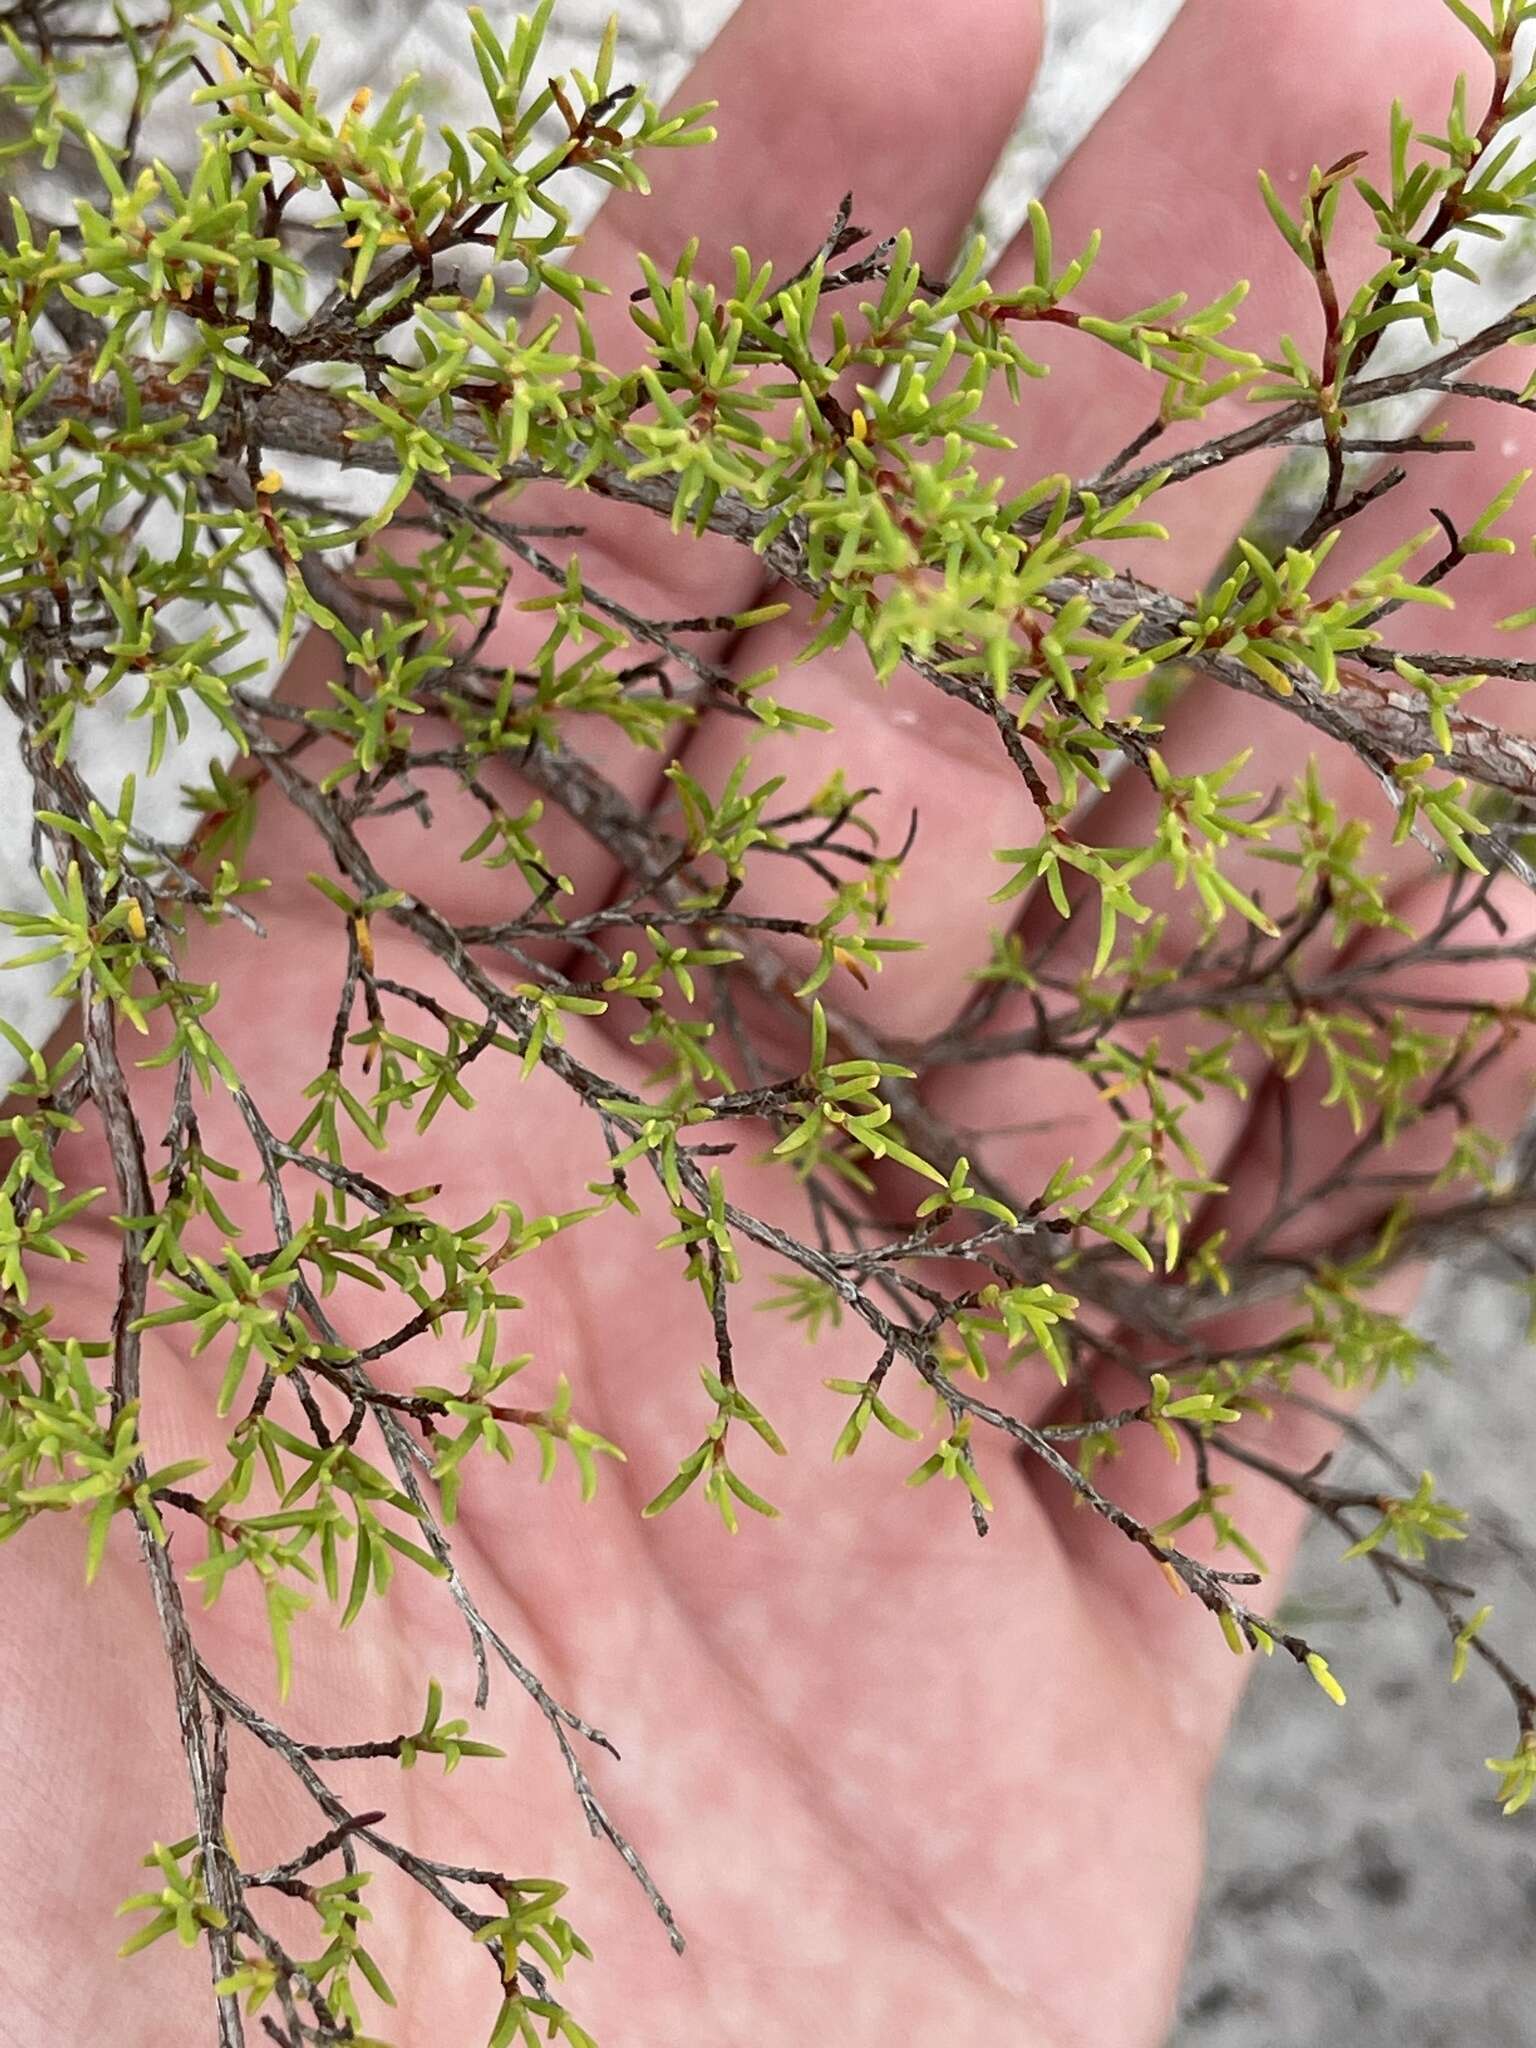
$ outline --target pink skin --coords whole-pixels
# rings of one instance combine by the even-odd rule
[[[666,1220],[649,1193],[646,1218],[591,1224],[518,1268],[533,1390],[570,1375],[580,1415],[628,1449],[584,1509],[568,1475],[536,1494],[529,1465],[471,1472],[460,1524],[461,1561],[484,1606],[557,1692],[613,1733],[625,1762],[595,1759],[601,1790],[667,1890],[690,1939],[678,1961],[612,1853],[587,1839],[546,1729],[510,1682],[497,1684],[484,1733],[512,1755],[441,1780],[432,1767],[329,1766],[343,1797],[388,1809],[390,1832],[436,1854],[571,1880],[571,1917],[598,1953],[571,1981],[572,2007],[608,2048],[778,2048],[983,2039],[1053,2048],[1149,2048],[1163,2037],[1199,1877],[1202,1790],[1246,1671],[1193,1601],[1175,1602],[1145,1557],[997,1455],[986,1460],[998,1513],[985,1546],[943,1488],[907,1492],[908,1449],[872,1440],[852,1464],[826,1467],[837,1415],[820,1379],[867,1371],[869,1347],[850,1325],[810,1353],[767,1317],[739,1317],[739,1370],[796,1455],[741,1459],[785,1516],[728,1541],[694,1498],[653,1524],[636,1513],[702,1431],[700,1308],[650,1251]],[[2,1553],[10,1785],[0,1829],[9,1923],[0,1987],[0,2044],[111,2040],[125,2048],[208,2037],[206,1964],[168,1944],[118,1966],[111,1907],[140,1883],[137,1854],[191,1825],[168,1680],[138,1556],[122,1539],[82,1603],[80,1534],[47,1520]],[[860,220],[914,223],[931,264],[943,263],[1030,81],[1038,32],[1022,0],[951,0],[910,14],[876,1],[748,0],[684,96],[721,98],[723,141],[710,159],[663,160],[654,201],[613,206],[584,262],[627,285],[633,239],[667,258],[687,228],[796,263],[854,181]],[[1256,163],[1286,175],[1380,138],[1393,92],[1432,119],[1471,49],[1433,1],[1191,0],[1162,48],[1058,182],[1051,206],[1062,248],[1102,220],[1111,233],[1090,295],[1115,308],[1255,277],[1248,333],[1313,332],[1306,294],[1252,192]],[[897,960],[870,1000],[892,1033],[935,1028],[940,995],[986,954],[993,848],[1028,829],[1018,786],[915,684],[875,693],[853,664],[818,663],[787,685],[839,718],[835,757],[855,756],[896,822],[920,796],[926,823],[897,912],[900,930],[930,941],[923,965]],[[221,1035],[276,1128],[297,1123],[301,1082],[322,1067],[341,942],[334,914],[302,879],[326,854],[276,803],[255,849],[270,943],[199,931],[190,971],[222,984]],[[577,1200],[602,1163],[592,1122],[545,1072],[521,1087],[506,1062],[477,1068],[478,1112],[400,1141],[385,1175],[398,1188],[443,1181],[443,1213],[465,1219],[505,1194],[541,1210]],[[308,1740],[357,1740],[413,1726],[430,1673],[464,1706],[470,1687],[462,1629],[440,1589],[403,1572],[390,1603],[339,1638],[322,1612],[300,1622],[288,1726]],[[388,1872],[371,1887],[382,1959],[402,2003],[378,2028],[399,2043],[477,2043],[495,2006],[493,1976],[437,1908]],[[935,1105],[961,1125],[1051,1124],[992,1144],[988,1160],[1021,1187],[1103,1143],[1101,1107],[1027,1066],[954,1070],[934,1086]],[[1089,472],[1143,423],[1148,399],[1103,353],[1062,347],[1052,384],[1026,386],[1017,467]],[[751,602],[752,569],[722,546],[694,551],[603,513],[583,553],[595,581],[659,614]],[[1181,714],[1172,752],[1207,766],[1252,743],[1267,786],[1295,771],[1310,741],[1285,714],[1206,690]],[[494,883],[455,859],[474,827],[445,792],[430,842],[396,820],[371,835],[382,868],[456,915],[484,915]],[[145,1389],[155,1457],[216,1450],[207,1361],[190,1361],[168,1331],[146,1347]],[[237,1737],[231,1828],[247,1865],[280,1858],[322,1831],[301,1795]],[[1137,566],[1174,589],[1195,585],[1252,499],[1254,472],[1231,469],[1168,509],[1189,524]],[[1264,1212],[1276,1166],[1262,1074],[1249,1109],[1210,1116],[1201,1134],[1232,1189],[1215,1207],[1238,1235]],[[195,1626],[211,1665],[258,1702],[272,1699],[262,1621],[236,1591]],[[1523,415],[1517,454],[1435,460],[1434,498],[1453,512],[1477,505],[1532,449]],[[1140,1442],[1111,1471],[1116,1495],[1151,1516],[1177,1503],[1187,1476]],[[1457,615],[1428,629],[1475,647],[1518,598],[1469,572]],[[732,1186],[743,1205],[804,1228],[791,1187],[747,1164],[762,1134],[746,1131]],[[1297,1531],[1284,1497],[1243,1488],[1239,1518],[1282,1569]],[[102,1331],[111,1313],[105,1258],[59,1292],[67,1326]],[[1377,533],[1352,531],[1338,558],[1346,576],[1422,516],[1408,486]],[[630,1050],[595,1028],[573,1031],[573,1049],[624,1087],[642,1078]],[[450,1377],[459,1352],[451,1339],[391,1360],[391,1384]],[[1299,1145],[1322,1163],[1348,1133],[1301,1088]],[[1293,1417],[1254,1433],[1260,1449],[1293,1460],[1325,1446],[1315,1425]],[[438,968],[384,929],[380,966],[453,998]],[[340,1327],[364,1344],[397,1318],[356,1289],[336,1297]],[[741,729],[706,727],[689,741],[690,766],[707,778],[735,756]],[[571,833],[550,836],[586,892],[607,886],[603,854]],[[758,761],[814,786],[830,759],[767,738]],[[1480,1114],[1507,1122],[1523,1092],[1524,1061],[1483,1083]],[[217,1157],[246,1156],[232,1110],[211,1101],[204,1136]],[[610,748],[604,764],[644,798],[657,764]],[[98,1145],[80,1139],[68,1163],[82,1185],[111,1178]],[[1117,841],[1138,828],[1119,795],[1093,829]],[[1300,1676],[1276,1668],[1304,1713],[1334,1711]],[[237,1189],[248,1243],[267,1241],[257,1193]],[[1328,759],[1346,804],[1369,802],[1346,760]],[[1410,916],[1431,892],[1398,863]],[[1353,1220],[1346,1203],[1307,1226],[1331,1235]],[[1011,1398],[1039,1413],[1050,1390],[1021,1382]],[[751,1259],[742,1300],[759,1298],[770,1275]],[[158,1129],[164,1093],[143,1087],[145,1121]],[[772,628],[748,650],[749,666],[774,657]],[[923,1421],[927,1403],[909,1384],[898,1405]],[[620,303],[603,345],[626,347]],[[301,1927],[273,1900],[273,1929]]]

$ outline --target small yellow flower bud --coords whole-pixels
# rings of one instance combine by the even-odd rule
[[[1315,1652],[1308,1655],[1306,1662],[1309,1671],[1318,1685],[1336,1705],[1343,1706],[1346,1702],[1346,1694],[1332,1673],[1326,1660],[1319,1654]]]

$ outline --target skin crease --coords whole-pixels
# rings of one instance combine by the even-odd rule
[[[511,1760],[461,1769],[326,1766],[340,1795],[425,1852],[571,1882],[570,1916],[597,1954],[570,1979],[571,2007],[607,2048],[781,2048],[986,2040],[1037,2048],[1152,2048],[1164,2037],[1200,1875],[1202,1791],[1246,1671],[1193,1601],[1175,1602],[1141,1553],[994,1454],[985,1465],[998,1510],[985,1545],[945,1489],[906,1490],[910,1448],[873,1438],[851,1464],[825,1463],[839,1417],[819,1381],[868,1371],[870,1348],[849,1325],[810,1352],[769,1318],[737,1316],[739,1373],[795,1453],[742,1452],[741,1468],[785,1513],[728,1541],[697,1499],[648,1524],[636,1515],[709,1420],[693,1371],[709,1342],[698,1304],[651,1249],[669,1221],[639,1174],[645,1217],[591,1223],[514,1270],[531,1398],[569,1374],[579,1415],[629,1451],[582,1508],[568,1472],[536,1494],[530,1460],[470,1475],[456,1541],[484,1610],[560,1696],[613,1734],[625,1761],[591,1758],[600,1790],[677,1910],[690,1946],[677,1960],[613,1852],[587,1838],[547,1729],[501,1673],[482,1730]],[[135,1858],[191,1824],[169,1684],[141,1565],[122,1525],[94,1591],[81,1600],[81,1532],[44,1521],[0,1553],[8,1781],[0,1837],[9,1926],[0,1965],[0,2045],[109,2040],[128,2048],[211,2038],[205,1959],[164,1945],[120,1966],[111,1908],[143,1882]],[[1018,0],[945,0],[906,14],[873,1],[748,0],[681,98],[720,97],[723,139],[709,160],[663,161],[654,200],[611,207],[582,258],[627,289],[633,240],[665,259],[689,231],[798,263],[855,176],[858,217],[881,229],[910,219],[929,263],[946,259],[1029,84],[1038,26]],[[1433,119],[1473,48],[1434,1],[1191,0],[1160,50],[1058,181],[1049,204],[1063,250],[1101,221],[1109,232],[1089,302],[1118,310],[1185,285],[1198,300],[1249,274],[1256,285],[1239,337],[1314,332],[1303,279],[1262,217],[1253,168],[1289,174],[1382,139],[1393,93]],[[915,684],[877,694],[848,660],[786,676],[783,693],[838,713],[832,756],[866,763],[896,838],[920,795],[924,825],[893,922],[930,945],[916,966],[899,956],[869,1001],[887,1032],[924,1032],[987,949],[994,848],[1027,831],[1020,791]],[[343,944],[336,916],[302,877],[330,864],[321,843],[274,800],[253,851],[269,942],[197,928],[188,971],[223,988],[216,1029],[277,1130],[298,1123],[302,1082],[322,1068]],[[477,1111],[394,1141],[382,1176],[399,1189],[442,1181],[441,1212],[460,1221],[507,1195],[538,1211],[574,1204],[603,1165],[592,1120],[544,1070],[520,1086],[506,1061],[476,1068]],[[357,1741],[415,1726],[430,1673],[463,1711],[472,1685],[462,1627],[442,1590],[403,1571],[389,1602],[339,1638],[323,1611],[300,1621],[287,1726],[304,1740]],[[493,1974],[438,1908],[386,1870],[369,1890],[400,2012],[375,2022],[396,2043],[470,2048],[495,2011]],[[1104,1143],[1104,1108],[1058,1072],[1018,1062],[941,1073],[930,1094],[946,1117],[994,1130],[987,1161],[1025,1189]],[[1081,348],[1024,393],[1014,470],[1090,472],[1143,423],[1148,397],[1104,352]],[[594,582],[657,616],[750,603],[752,569],[722,545],[691,548],[599,506],[581,553]],[[1450,432],[1484,432],[1493,457],[1441,456],[1339,547],[1341,580],[1424,520],[1426,498],[1465,513],[1532,454],[1532,430],[1449,413]],[[487,916],[506,880],[457,863],[480,814],[436,787],[433,835],[394,819],[368,833],[383,872],[456,917]],[[1253,786],[1285,781],[1313,742],[1286,714],[1203,689],[1178,713],[1168,752],[1202,766],[1254,745]],[[1273,1096],[1258,1072],[1247,1105],[1216,1104],[1199,1131],[1229,1188],[1208,1219],[1240,1236],[1265,1215],[1277,1172]],[[1138,571],[1177,590],[1196,587],[1253,499],[1258,473],[1235,465],[1169,502],[1179,540],[1138,557]],[[246,1866],[282,1859],[324,1828],[275,1763],[235,1736],[230,1827]],[[207,1361],[190,1361],[170,1330],[145,1344],[151,1459],[216,1452]],[[237,1586],[194,1627],[212,1667],[258,1704],[273,1698],[265,1628]],[[1456,584],[1458,612],[1398,619],[1403,644],[1484,645],[1494,619],[1530,598],[1476,563]],[[1186,1498],[1189,1475],[1138,1438],[1108,1476],[1117,1498],[1152,1518]],[[736,1200],[799,1231],[808,1227],[785,1177],[753,1167],[764,1133],[743,1130],[729,1173]],[[98,1257],[57,1293],[61,1325],[98,1332],[110,1322],[111,1258]],[[1239,1520],[1282,1569],[1298,1529],[1285,1497],[1239,1486]],[[454,1000],[448,977],[380,919],[380,970]],[[1299,1147],[1321,1173],[1350,1133],[1298,1082]],[[1527,1096],[1523,1045],[1473,1100],[1480,1119],[1509,1127]],[[627,1089],[644,1071],[618,1035],[576,1024],[571,1049]],[[332,1310],[348,1339],[365,1345],[399,1320],[394,1304],[343,1287]],[[1316,1423],[1291,1416],[1253,1433],[1266,1455],[1302,1463],[1328,1446]],[[460,1351],[451,1337],[392,1357],[386,1383],[451,1379]],[[613,885],[601,851],[556,825],[548,844],[585,893]],[[689,766],[708,781],[735,757],[742,729],[705,726],[688,741]],[[831,758],[763,737],[757,764],[814,787]],[[233,1110],[210,1099],[203,1134],[216,1157],[246,1156]],[[1341,1199],[1287,1240],[1297,1250],[1343,1232],[1363,1213]],[[636,798],[654,792],[656,762],[591,746]],[[1392,869],[1406,915],[1431,915],[1434,887],[1401,855]],[[1139,828],[1129,788],[1085,828],[1118,844]],[[108,1181],[103,1151],[88,1135],[65,1148],[72,1183]],[[230,1193],[247,1245],[269,1241],[258,1190]],[[135,1082],[147,1131],[163,1128],[165,1086],[152,1074]],[[1348,761],[1323,764],[1347,808],[1372,802]],[[1301,1713],[1334,1711],[1302,1676],[1276,1667]],[[1439,1121],[1403,1140],[1402,1157],[1435,1157],[1447,1130]],[[274,1933],[308,1940],[287,1901],[261,1896]],[[768,628],[743,653],[749,669],[792,650]],[[1038,1416],[1051,1388],[1022,1377],[1004,1395]],[[335,657],[312,645],[293,687],[312,691]],[[767,1293],[772,1275],[748,1257],[743,1306]],[[1371,261],[1365,235],[1349,229],[1340,263]],[[601,342],[623,351],[622,290]],[[895,1400],[917,1422],[927,1406],[909,1382]],[[1478,707],[1519,720],[1509,692]]]

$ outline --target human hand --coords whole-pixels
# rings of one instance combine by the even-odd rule
[[[989,2039],[1129,2048],[1163,2036],[1199,1878],[1202,1789],[1245,1671],[1196,1600],[1174,1601],[1148,1558],[1043,1472],[993,1474],[996,1513],[985,1545],[940,1487],[908,1494],[903,1447],[872,1441],[827,1482],[825,1377],[867,1374],[869,1334],[850,1321],[807,1354],[756,1317],[737,1332],[740,1370],[796,1456],[743,1464],[784,1516],[731,1544],[683,1508],[646,1523],[637,1515],[698,1431],[699,1300],[648,1251],[670,1217],[635,1178],[644,1224],[614,1212],[545,1247],[529,1267],[528,1349],[576,1385],[581,1419],[627,1449],[589,1506],[480,1471],[467,1486],[454,1541],[480,1606],[560,1696],[613,1733],[624,1765],[594,1764],[604,1797],[678,1912],[690,1945],[678,1960],[609,1845],[585,1841],[544,1725],[507,1681],[479,1727],[514,1758],[439,1781],[386,1764],[324,1764],[354,1812],[385,1808],[389,1833],[461,1865],[561,1873],[597,1961],[570,1999],[605,2047]],[[699,217],[697,159],[663,167],[654,199],[611,206],[581,259],[618,288],[600,345],[621,354],[634,244],[669,258],[688,232],[796,266],[851,183],[861,220],[914,226],[920,256],[941,270],[1030,84],[1039,28],[1020,0],[952,0],[920,10],[748,0],[683,96],[722,101],[711,201]],[[1439,6],[1189,2],[1164,45],[1059,179],[1048,203],[1063,248],[1110,229],[1089,296],[1114,310],[1158,300],[1172,281],[1201,302],[1250,275],[1245,327],[1264,340],[1312,318],[1308,282],[1266,224],[1251,171],[1286,177],[1378,139],[1388,99],[1437,110],[1468,46]],[[14,2041],[191,2039],[205,2023],[206,1965],[163,1943],[129,1965],[106,1961],[105,1915],[127,1890],[151,1818],[185,1811],[184,1766],[142,1563],[120,1528],[89,1603],[78,1603],[79,1552],[41,1525],[5,1552],[13,1785],[3,1857],[20,1871],[48,1844],[46,1884],[14,1889],[7,2026]],[[876,688],[857,660],[823,656],[779,688],[784,701],[834,713],[837,734],[759,738],[756,769],[787,775],[786,809],[852,760],[893,840],[922,814],[895,921],[925,952],[894,957],[858,1012],[890,1041],[925,1039],[952,1021],[953,992],[988,956],[992,851],[1029,831],[1018,777],[915,678]],[[193,936],[188,973],[221,986],[221,1038],[273,1131],[294,1130],[331,1035],[336,916],[304,879],[329,863],[324,841],[273,801],[250,858],[271,881],[262,946],[227,924]],[[1200,1223],[1299,1256],[1379,1217],[1383,1196],[1350,1169],[1355,1134],[1308,1074],[1289,1088],[1283,1137],[1274,1085],[1250,1062],[1247,1102],[1214,1090],[1189,1122],[1222,1192]],[[573,1207],[605,1166],[593,1119],[557,1079],[498,1060],[477,1073],[475,1115],[390,1142],[391,1187],[440,1186],[443,1213],[470,1217],[509,1197],[531,1212]],[[408,1575],[344,1637],[301,1622],[288,1726],[321,1743],[414,1726],[426,1677],[463,1670],[464,1628],[442,1586]],[[1098,1157],[1116,1113],[1081,1072],[1024,1058],[936,1068],[924,1098],[1002,1182],[1033,1190],[1068,1156]],[[369,1892],[401,2010],[377,2029],[401,2043],[478,2041],[497,2005],[446,1914],[384,1866]],[[582,569],[601,590],[653,618],[736,611],[758,601],[760,565],[716,543],[671,543],[652,520],[583,504]],[[1146,398],[1132,372],[1062,336],[1048,384],[1025,388],[1010,475],[1092,474],[1143,425]],[[1342,812],[1388,820],[1370,772],[1281,710],[1203,683],[1179,701],[1163,751],[1177,768],[1212,765],[1254,746],[1253,779],[1283,786],[1316,749]],[[377,868],[458,923],[491,915],[485,872],[455,864],[477,816],[473,801],[442,786],[430,836],[407,814],[364,829]],[[1188,487],[1177,539],[1135,556],[1138,573],[1175,592],[1198,589],[1253,503],[1254,471],[1236,464]],[[236,1727],[230,1821],[242,1868],[278,1863],[319,1832],[311,1806]],[[144,1341],[151,1462],[219,1451],[200,1366],[174,1326]],[[244,1698],[270,1696],[266,1624],[236,1590],[193,1626],[207,1664]],[[1115,1464],[1106,1488],[1148,1525],[1183,1505],[1189,1485],[1148,1432]],[[1425,486],[1453,514],[1479,508],[1520,461],[1510,444],[1438,457]],[[737,1125],[731,1199],[802,1237],[813,1224],[783,1173],[746,1164],[762,1134]],[[553,818],[544,845],[586,905],[612,899],[622,872],[587,834]],[[1454,639],[1474,649],[1511,604],[1495,558],[1458,576]],[[1287,1492],[1244,1485],[1239,1519],[1272,1564],[1283,1566],[1302,1510]],[[621,1090],[640,1090],[647,1065],[602,1024],[573,1024],[569,1050]],[[1330,1442],[1317,1416],[1288,1409],[1250,1437],[1262,1457],[1301,1469]],[[1416,852],[1382,848],[1400,914],[1423,929],[1445,893]],[[378,971],[455,1002],[454,978],[381,920]],[[599,740],[592,759],[640,807],[663,795],[656,757]],[[742,750],[739,725],[709,717],[687,739],[688,771],[711,786]],[[344,1285],[333,1313],[358,1350],[390,1337],[399,1309]],[[99,1259],[59,1298],[80,1329],[110,1325],[117,1276]],[[389,1355],[380,1378],[397,1390],[447,1375],[454,1342],[424,1338]],[[1135,844],[1149,799],[1129,780],[1098,805],[1084,836]],[[1347,1184],[1271,1229],[1287,1154]],[[1508,1061],[1470,1081],[1464,1107],[1507,1131],[1519,1106]],[[240,1160],[249,1148],[236,1103],[211,1097],[201,1121],[210,1154]],[[807,637],[804,611],[752,635],[747,666],[788,658]],[[1452,1103],[1398,1145],[1393,1168],[1441,1155]],[[1369,516],[1350,523],[1331,570],[1338,582],[1378,554]],[[226,1204],[252,1245],[271,1234],[261,1187],[247,1183]],[[68,1149],[79,1186],[114,1184],[105,1146],[86,1135]],[[1219,1328],[1219,1343],[1240,1348],[1273,1327],[1258,1309]],[[1062,1413],[1055,1387],[1014,1396],[1027,1420]],[[513,621],[493,653],[516,665],[536,631]],[[167,1099],[151,1076],[139,1090],[147,1128],[161,1128]],[[1412,528],[1414,480],[1392,501],[1389,540]],[[1171,895],[1170,950],[1190,943],[1194,917]],[[1481,994],[1513,1000],[1525,978],[1506,963]],[[1465,984],[1443,966],[1412,983],[1429,998]],[[294,687],[314,693],[327,654],[311,647]],[[1042,944],[1055,912],[1030,905],[1019,929]],[[770,1262],[748,1256],[747,1299],[767,1290]],[[1090,962],[1093,933],[1070,935],[1060,960]],[[1021,997],[993,1015],[1004,1033],[1029,1015]],[[697,636],[705,659],[730,659],[726,636]],[[1241,887],[1274,872],[1229,864]]]

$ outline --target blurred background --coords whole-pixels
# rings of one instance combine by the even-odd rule
[[[1171,2048],[1536,2048],[1536,1807],[1502,1820],[1482,1758],[1508,1750],[1508,1702],[1474,1670],[1453,1693],[1445,1637],[1427,1607],[1391,1608],[1368,1573],[1337,1570],[1340,1538],[1319,1526],[1308,1537],[1283,1614],[1316,1635],[1351,1692],[1343,1714],[1288,1668],[1260,1667],[1211,1793],[1209,1878]],[[1502,1637],[1516,1644],[1536,1637],[1536,1414],[1524,1300],[1473,1265],[1437,1277],[1423,1312],[1450,1365],[1376,1398],[1366,1419],[1413,1467],[1430,1466],[1448,1498],[1471,1510],[1471,1536],[1453,1561],[1498,1608]],[[1045,72],[984,205],[981,224],[999,242],[1147,55],[1178,10],[1181,0],[1050,0]],[[322,31],[345,14],[347,33],[322,40],[339,91],[363,78],[420,70],[446,115],[471,78],[457,0],[329,0],[305,24]],[[665,94],[731,11],[736,0],[618,0],[634,69]],[[586,60],[613,0],[560,0],[552,67]],[[0,834],[0,901],[21,901],[25,834]],[[201,761],[171,764],[177,781],[201,779]],[[5,1012],[25,1027],[14,981]]]

